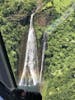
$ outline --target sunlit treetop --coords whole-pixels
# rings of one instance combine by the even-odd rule
[[[53,2],[57,12],[61,13],[65,11],[66,9],[67,11],[67,7],[72,4],[73,0],[53,0]]]

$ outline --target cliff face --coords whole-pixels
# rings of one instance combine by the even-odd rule
[[[42,56],[43,42],[43,35],[45,32],[45,30],[43,30],[45,26],[46,27],[49,23],[49,20],[51,20],[51,17],[49,18],[50,11],[49,13],[50,9],[49,8],[47,9],[37,13],[34,17],[34,23],[33,21],[34,25],[35,31],[37,39],[38,51],[38,58],[39,62],[38,60],[39,66],[38,64],[39,70],[40,71],[41,64]],[[21,71],[18,73],[22,72],[23,68],[23,66],[24,62],[22,61],[24,61],[25,57],[24,58],[25,55],[21,56],[20,55],[21,59],[19,61],[23,62],[22,64],[22,66],[20,62],[20,65],[21,67],[19,71]],[[25,51],[24,48],[26,49],[24,46],[26,45],[21,44],[23,45],[23,47],[21,52],[23,55],[23,51]],[[24,41],[21,43],[25,42],[26,44],[26,40],[27,40],[26,36],[25,34],[25,37],[23,38],[26,38],[26,39],[22,40]],[[39,33],[40,31],[40,35]],[[47,13],[46,14],[46,12],[47,12]],[[53,17],[52,16],[52,18],[53,18]],[[27,33],[27,35],[28,35],[28,34]],[[20,75],[20,74],[19,73],[19,75]]]
[[[22,40],[21,38],[21,44],[19,48],[19,52],[20,50],[19,55],[19,62],[18,67],[19,65],[18,74],[20,79],[23,69],[24,63],[25,58],[26,46],[28,34],[29,28],[27,32],[25,32],[25,34],[23,36]],[[40,12],[40,13],[35,15],[34,18],[34,23],[33,21],[34,25],[36,36],[38,35],[38,33],[36,29],[38,26],[43,27],[47,24],[46,21],[47,23],[45,14]],[[37,37],[37,44],[38,46],[39,44],[38,49],[38,56],[39,62],[38,60],[39,64],[38,62],[39,67],[38,65],[39,69],[40,72],[40,69],[41,62],[42,48],[42,36],[43,32],[42,31],[40,38]],[[38,0],[37,7],[42,5],[42,3],[43,2],[39,1]],[[30,17],[26,18],[28,19],[28,22],[31,20],[27,18],[31,18]],[[24,22],[20,23],[23,25]],[[27,23],[28,27],[29,25],[29,23]],[[31,12],[30,15],[28,16],[31,16]],[[36,25],[37,23],[37,27]],[[33,11],[34,11],[34,10],[33,9]],[[24,19],[24,21],[25,21],[25,20]]]

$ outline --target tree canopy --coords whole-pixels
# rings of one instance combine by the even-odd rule
[[[24,53],[21,49],[21,47],[25,48],[24,44],[26,41],[28,33],[29,27],[29,22],[31,13],[38,7],[36,6],[43,4],[39,11],[38,11],[34,17],[34,26],[37,39],[38,47],[39,62],[41,63],[41,56],[43,40],[42,39],[44,32],[48,32],[46,31],[49,30],[53,29],[51,33],[49,31],[46,43],[46,47],[44,64],[43,75],[43,80],[42,84],[43,84],[41,91],[43,96],[43,100],[75,100],[75,6],[73,6],[73,10],[66,19],[67,13],[65,13],[65,20],[63,20],[61,24],[60,20],[61,22],[60,17],[63,16],[64,12],[71,8],[74,3],[75,5],[75,0],[42,0],[37,2],[36,0],[0,0],[0,30],[3,36],[8,54],[12,68],[15,74],[15,78],[17,76],[17,72],[19,64],[19,60],[22,55],[21,54],[25,55],[24,54]],[[56,21],[58,18],[60,23],[56,22]],[[56,24],[56,28],[55,26]]]

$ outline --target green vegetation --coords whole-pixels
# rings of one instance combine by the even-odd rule
[[[75,100],[75,11],[70,15],[68,16],[66,20],[65,20],[60,24],[56,27],[52,33],[48,35],[47,39],[45,55],[44,69],[43,74],[43,78],[44,82],[43,83],[42,90],[43,100]],[[24,40],[24,36],[26,36],[28,32],[30,15],[35,8],[37,8],[37,4],[36,0],[0,0],[0,29],[4,39],[6,46],[8,54],[12,68],[14,71],[16,76],[17,66],[19,66],[19,57],[21,56],[20,53],[21,52],[20,49],[22,44],[20,43]],[[61,17],[64,12],[69,8],[70,8],[75,1],[73,0],[42,0],[43,5],[34,18],[34,25],[37,38],[38,47],[38,51],[40,51],[42,46],[42,36],[45,31],[46,29],[47,31],[47,25],[49,30],[49,25],[50,25],[55,22],[56,19]],[[65,17],[67,15],[66,13]],[[39,53],[41,56],[40,52]]]
[[[75,32],[75,30],[72,25],[71,27],[72,20],[70,23],[70,18],[73,18],[74,20],[74,14],[66,20],[66,22],[58,27],[55,32],[52,33],[49,37],[47,42],[47,46],[45,63],[45,70],[44,74],[45,80],[49,80],[47,86],[48,84],[47,91],[46,100],[74,100],[75,98],[75,93],[74,89],[75,81],[75,60],[74,62],[75,58],[74,54],[75,52],[75,34],[74,36]]]
[[[15,0],[1,0],[0,3],[0,30],[3,36],[6,46],[6,47],[10,61],[12,68],[14,71],[15,73],[16,69],[16,66],[18,66],[19,55],[20,53],[19,49],[20,47],[20,43],[22,39],[21,39],[24,35],[25,34],[28,32],[28,22],[26,21],[30,20],[26,18],[31,12],[31,11],[35,6],[35,0],[32,1],[28,0],[23,1],[19,0],[21,1]],[[25,18],[25,22],[24,20]]]

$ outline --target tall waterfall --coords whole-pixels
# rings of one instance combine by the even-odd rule
[[[35,14],[34,12],[31,16],[30,21],[30,25],[28,37],[26,51],[26,52],[25,56],[26,54],[25,58],[23,71],[20,82],[19,83],[20,86],[27,86],[36,85],[40,82],[38,81],[39,79],[38,63],[38,59],[37,52],[37,47],[36,38],[33,26],[33,18]]]

